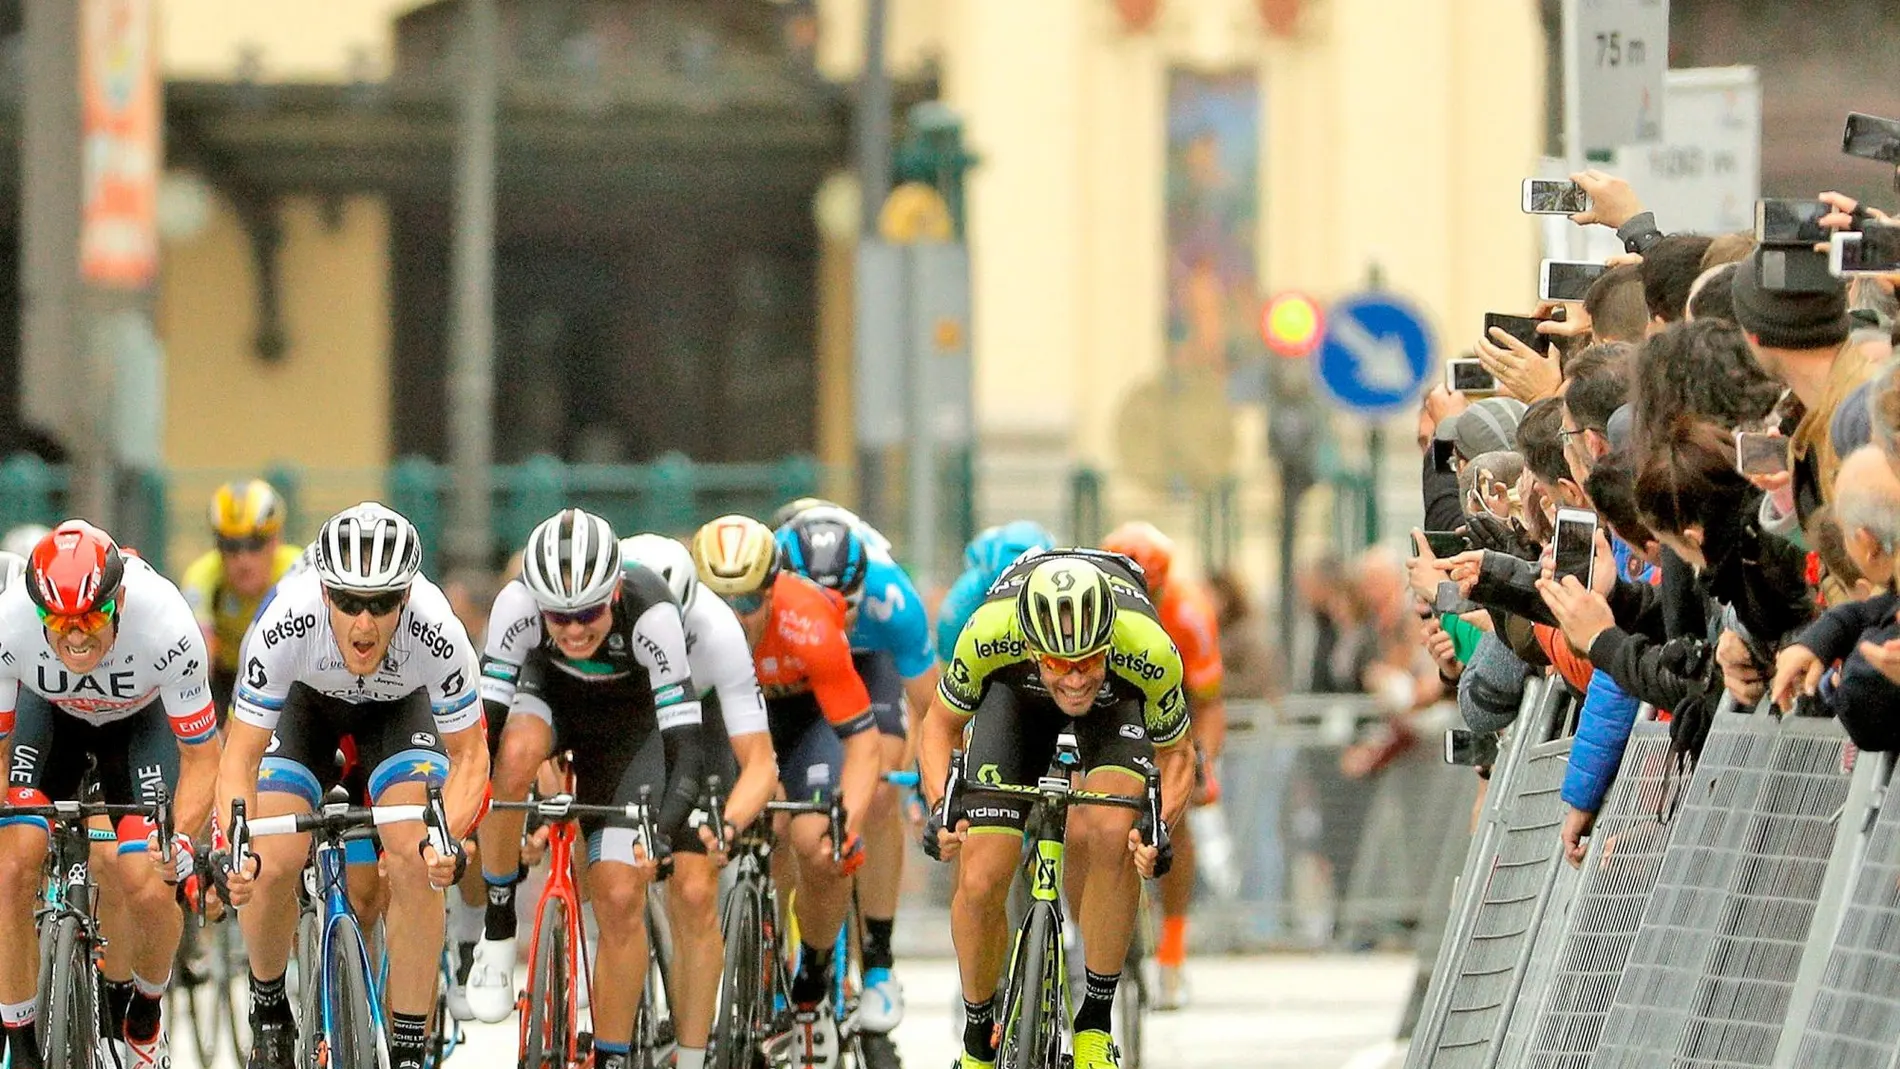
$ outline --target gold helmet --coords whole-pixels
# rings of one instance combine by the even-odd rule
[[[738,515],[726,515],[705,524],[692,539],[691,551],[699,581],[720,596],[739,596],[755,593],[768,585],[777,575],[779,560],[778,548],[771,530],[757,520]]]
[[[263,539],[280,535],[285,522],[286,510],[283,500],[269,484],[258,479],[228,482],[216,490],[209,508],[209,522],[215,536],[220,539]]]

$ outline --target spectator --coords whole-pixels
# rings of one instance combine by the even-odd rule
[[[1645,337],[1648,319],[1640,268],[1634,264],[1621,264],[1611,268],[1593,282],[1585,294],[1583,304],[1590,321],[1594,340],[1599,342],[1610,341],[1640,342]]]
[[[1738,268],[1734,262],[1718,264],[1705,270],[1697,279],[1691,290],[1685,320],[1692,322],[1705,319],[1716,319],[1734,322],[1734,311],[1732,295],[1733,281]]]
[[[1214,601],[1219,628],[1221,656],[1225,672],[1222,693],[1236,699],[1269,699],[1279,696],[1281,689],[1274,654],[1268,645],[1260,619],[1237,574],[1229,569],[1213,572],[1208,581]]]
[[[1716,236],[1710,242],[1698,263],[1699,269],[1705,273],[1716,267],[1745,260],[1756,248],[1753,232],[1745,231]]]
[[[1648,333],[1652,334],[1683,318],[1692,285],[1702,269],[1702,258],[1712,244],[1711,238],[1695,235],[1670,235],[1659,240],[1644,253],[1640,267],[1646,311],[1649,317]]]

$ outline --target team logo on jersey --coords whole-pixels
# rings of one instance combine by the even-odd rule
[[[272,648],[280,642],[301,638],[315,630],[317,621],[313,612],[284,618],[270,627],[261,629],[259,633],[264,640],[267,648]]]
[[[75,676],[63,668],[53,669],[56,674],[49,676],[47,666],[41,664],[37,669],[38,689],[49,696],[82,698],[89,694],[105,703],[104,708],[113,706],[107,699],[128,700],[139,696],[135,684],[135,673],[130,671],[104,673],[103,680],[95,673]]]
[[[1147,651],[1143,649],[1131,654],[1118,650],[1112,650],[1110,654],[1110,662],[1112,666],[1151,682],[1158,682],[1166,673],[1165,667],[1148,659]]]
[[[637,640],[641,647],[651,656],[658,671],[662,673],[670,673],[670,661],[666,654],[658,644],[651,637],[644,634],[637,635]]]
[[[412,745],[420,747],[433,748],[439,744],[435,735],[424,732],[417,732],[412,734],[411,739]]]
[[[246,682],[249,687],[260,689],[266,687],[269,682],[264,666],[258,658],[252,656],[246,664]]]
[[[153,673],[162,673],[177,658],[185,654],[189,650],[190,640],[188,636],[181,639],[175,644],[166,650],[157,662],[153,666]]]
[[[464,682],[464,677],[461,669],[456,669],[440,684],[442,692],[445,697],[450,697],[463,688]]]
[[[514,622],[504,631],[501,642],[504,647],[511,645],[513,641],[523,633],[536,625],[538,617],[525,617]]]
[[[880,596],[866,596],[863,602],[863,611],[880,622],[888,622],[907,606],[907,600],[900,586],[894,583],[888,583]]]
[[[1125,723],[1118,727],[1118,732],[1122,737],[1134,740],[1142,740],[1145,736],[1145,731],[1139,724]]]
[[[983,659],[1002,657],[1014,658],[1023,656],[1028,649],[1022,639],[1012,636],[1004,636],[993,641],[975,640],[974,651],[977,657]]]
[[[419,618],[411,616],[409,622],[409,631],[419,644],[439,658],[446,659],[451,656],[454,644],[439,622],[425,625]]]

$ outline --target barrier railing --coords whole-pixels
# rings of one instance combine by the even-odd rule
[[[1891,760],[1859,759],[1835,721],[1720,710],[1695,768],[1671,776],[1668,725],[1647,721],[1637,724],[1579,872],[1564,864],[1556,831],[1564,807],[1554,798],[1569,744],[1544,716],[1553,702],[1542,683],[1526,699],[1470,851],[1408,1054],[1407,1066],[1596,1069],[1665,1065],[1725,1067],[1894,1066],[1900,1043],[1900,806],[1885,806]]]

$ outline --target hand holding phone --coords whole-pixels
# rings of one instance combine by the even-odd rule
[[[1559,180],[1528,178],[1523,180],[1521,192],[1521,210],[1529,214],[1572,215],[1590,210],[1590,199],[1581,186],[1571,180]]]
[[[1599,521],[1597,514],[1589,510],[1570,508],[1559,508],[1557,514],[1553,559],[1553,578],[1560,580],[1566,576],[1574,577],[1586,588],[1590,587],[1596,553],[1596,541]]]
[[[1516,339],[1527,348],[1541,355],[1547,350],[1550,340],[1538,332],[1538,325],[1541,321],[1533,317],[1498,313],[1485,313],[1483,339],[1495,345],[1499,344],[1490,333],[1495,328]]]
[[[1783,436],[1737,430],[1734,435],[1737,458],[1736,464],[1738,472],[1745,476],[1772,475],[1789,471],[1789,440]]]
[[[1549,302],[1580,302],[1596,279],[1609,270],[1605,264],[1593,261],[1547,260],[1540,261],[1539,278],[1539,300]]]
[[[1459,358],[1446,361],[1446,382],[1449,390],[1470,395],[1488,395],[1498,393],[1499,387],[1495,376],[1485,368],[1480,360],[1473,358]]]
[[[1829,240],[1828,272],[1837,278],[1900,273],[1900,225],[1869,224],[1858,232],[1835,232]]]
[[[1757,201],[1755,207],[1755,234],[1757,243],[1763,245],[1812,245],[1829,240],[1821,220],[1830,214],[1831,206],[1823,201],[1780,198],[1764,198]]]

